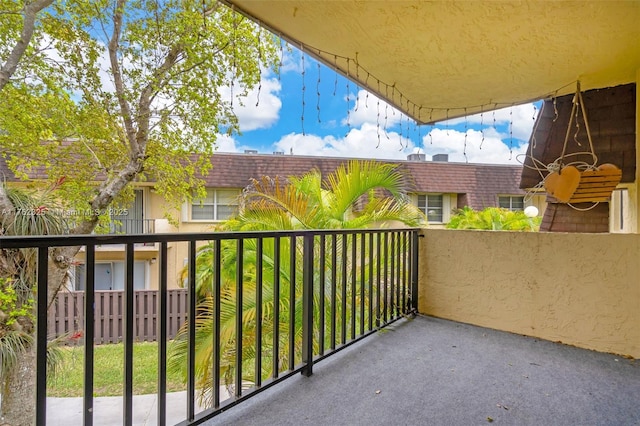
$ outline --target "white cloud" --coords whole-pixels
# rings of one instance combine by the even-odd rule
[[[421,152],[427,153],[427,159],[435,154],[449,154],[449,162],[461,162],[520,165],[523,159],[522,154],[526,152],[527,142],[520,142],[514,138],[510,153],[509,140],[492,128],[481,131],[469,129],[466,133],[466,142],[464,132],[437,128],[433,128],[428,134],[423,137],[423,148]]]
[[[491,127],[495,125],[506,125],[511,127],[514,139],[522,141],[528,141],[536,118],[539,111],[533,103],[526,104],[503,108],[494,111],[490,111],[480,114],[471,115],[467,117],[453,119],[439,123],[441,125],[453,125],[465,123],[470,124],[478,124],[482,127]]]
[[[239,87],[234,87],[233,106],[233,110],[238,119],[239,125],[241,131],[249,131],[259,129],[265,129],[270,127],[278,121],[282,103],[278,95],[281,89],[281,85],[277,78],[262,78],[259,93],[257,85],[249,90],[245,94],[241,94],[245,88]],[[231,86],[226,86],[218,89],[223,100],[231,101]]]
[[[385,133],[382,128],[378,129],[375,124],[365,123],[359,128],[353,128],[343,137],[326,136],[322,137],[310,134],[304,135],[297,133],[291,133],[282,137],[279,141],[274,144],[275,150],[298,155],[327,156],[332,157],[394,159],[406,159],[407,155],[413,152],[415,147],[411,140],[394,132]]]
[[[351,107],[349,112],[348,123],[353,126],[358,126],[365,123],[374,124],[380,123],[381,128],[385,126],[390,127],[403,121],[407,118],[396,109],[374,95],[364,90],[359,90],[356,96],[350,94],[350,103]],[[347,117],[342,120],[343,125],[347,125]]]
[[[240,152],[240,148],[236,147],[236,141],[232,136],[222,134],[218,134],[216,140],[216,147],[217,151],[222,152],[232,153],[236,152]]]
[[[258,92],[258,85],[251,89],[246,96],[240,97],[238,103],[234,105],[234,111],[238,118],[241,131],[246,131],[269,128],[278,121],[282,103],[278,95],[281,89],[281,84],[276,78],[262,79],[259,95]]]

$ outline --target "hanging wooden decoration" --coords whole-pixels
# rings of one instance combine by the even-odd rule
[[[605,163],[592,170],[586,170],[581,172],[580,183],[569,200],[571,204],[586,202],[605,202],[609,200],[613,191],[620,182],[622,175],[622,171],[616,166],[609,163]]]
[[[561,157],[549,166],[551,172],[544,179],[544,187],[547,193],[558,202],[572,204],[589,202],[594,203],[609,201],[611,194],[621,180],[622,172],[617,166],[608,163],[597,166],[597,157],[595,153],[586,114],[585,108],[580,89],[580,84],[578,81],[566,134]],[[579,111],[582,115],[589,144],[590,151],[568,154],[566,150],[574,118],[576,119],[576,131],[573,138],[580,147],[581,145],[577,139],[579,125],[577,120]],[[566,162],[567,157],[574,155],[587,154],[591,156],[594,161],[590,164],[583,162]]]
[[[560,202],[564,203],[568,203],[579,185],[581,176],[580,171],[575,166],[566,166],[556,172],[549,173],[544,182],[544,185],[546,192]]]

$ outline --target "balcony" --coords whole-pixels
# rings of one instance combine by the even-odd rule
[[[298,376],[205,423],[210,426],[219,425],[472,425],[496,424],[519,425],[638,425],[640,420],[637,396],[640,391],[640,366],[632,361],[612,355],[421,315],[412,320],[402,320],[314,367],[314,375],[309,378]]]
[[[141,242],[159,244],[158,312],[166,312],[169,246],[187,245],[189,304],[188,323],[193,325],[198,314],[196,287],[197,256],[201,247],[210,247],[212,300],[219,300],[224,262],[233,258],[235,307],[228,312],[214,302],[212,312],[213,341],[220,345],[220,317],[228,314],[241,336],[235,339],[235,369],[230,380],[231,397],[226,399],[218,356],[211,360],[212,395],[203,409],[197,402],[195,327],[186,328],[188,380],[184,397],[177,404],[165,390],[167,341],[159,341],[159,385],[152,416],[161,424],[431,424],[484,424],[495,420],[511,424],[638,424],[640,417],[636,397],[640,392],[640,364],[630,359],[640,357],[640,289],[636,282],[640,272],[640,235],[585,235],[401,229],[387,230],[84,236],[3,238],[2,248],[34,247],[38,250],[41,289],[46,286],[47,248],[65,245],[84,246],[88,270],[92,270],[97,245],[123,245],[129,271]],[[117,424],[138,424],[138,405],[132,391],[134,305],[132,274],[127,274],[124,308],[125,377]],[[104,424],[98,401],[93,397],[92,376],[97,366],[90,355],[85,362],[85,398],[79,402],[81,417],[66,423]],[[60,414],[47,396],[45,362],[38,363],[37,424],[56,424]],[[38,312],[38,360],[43,360],[47,325],[46,312]],[[87,274],[84,324],[93,324],[92,278]],[[249,301],[256,304],[255,318],[263,318],[247,328],[241,323]],[[93,329],[85,326],[85,353],[92,354]],[[248,344],[260,349],[249,363],[243,357]],[[166,322],[160,314],[157,334],[166,336]],[[40,307],[47,304],[47,292],[38,294]],[[256,337],[247,344],[242,334]],[[267,303],[272,296],[280,303]]]
[[[108,234],[149,234],[155,232],[155,219],[128,219],[124,218],[113,221],[109,224]]]

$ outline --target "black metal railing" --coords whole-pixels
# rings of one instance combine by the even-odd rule
[[[155,232],[155,219],[121,219],[114,220],[110,223],[108,233],[111,234],[146,234]]]
[[[263,390],[299,372],[307,376],[312,374],[314,364],[379,329],[417,310],[418,229],[398,229],[394,230],[342,230],[185,234],[107,235],[48,237],[8,237],[0,240],[0,249],[35,248],[38,252],[37,302],[39,307],[47,306],[47,292],[49,249],[64,246],[84,246],[86,267],[84,387],[84,425],[94,425],[93,402],[95,366],[93,352],[94,293],[96,245],[124,244],[125,265],[123,408],[123,424],[131,426],[133,419],[133,390],[134,258],[136,247],[141,243],[159,243],[158,280],[158,336],[167,336],[167,289],[170,282],[168,249],[177,250],[180,244],[186,245],[186,284],[189,295],[187,322],[175,340],[158,339],[158,395],[157,414],[159,424],[166,424],[167,368],[170,363],[184,361],[187,368],[186,417],[181,425],[198,424],[237,404]],[[39,309],[37,316],[37,425],[46,425],[47,383],[46,357],[47,335],[47,309]],[[204,361],[198,355],[203,346],[210,345],[211,356]],[[231,397],[223,400],[219,389],[225,386],[231,390]],[[198,395],[199,405],[207,407],[196,413]],[[176,351],[169,351],[169,343]]]
[[[155,219],[139,219],[117,218],[119,219],[114,219],[101,229],[97,230],[99,234],[122,234],[126,235],[139,234],[151,234],[155,232]],[[64,232],[66,235],[76,224],[73,220],[66,222],[66,228]]]

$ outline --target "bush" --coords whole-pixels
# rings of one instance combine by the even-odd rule
[[[447,229],[466,229],[489,230],[531,231],[538,231],[541,221],[541,217],[530,218],[526,216],[523,211],[511,211],[503,208],[493,207],[486,208],[480,212],[466,206],[464,208],[456,210],[450,221],[447,225]]]

